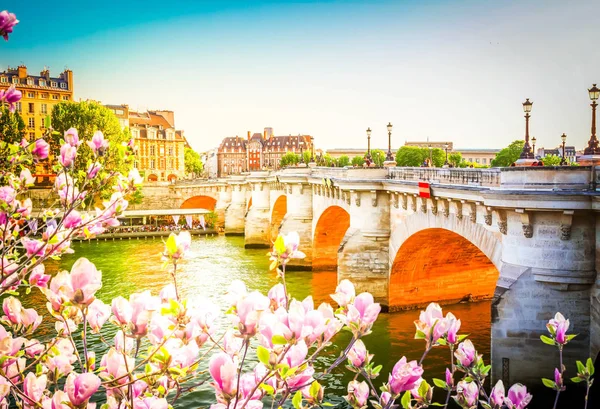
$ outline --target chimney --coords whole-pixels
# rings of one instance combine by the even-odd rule
[[[47,67],[44,67],[44,70],[40,72],[40,76],[46,79],[47,80],[49,80],[50,75],[49,71]],[[61,75],[62,77],[62,74]]]
[[[248,142],[250,140],[251,136],[251,131],[247,131],[247,136]]]
[[[18,77],[21,79],[23,79],[27,77],[27,67],[24,65],[19,65],[17,71],[18,69]]]

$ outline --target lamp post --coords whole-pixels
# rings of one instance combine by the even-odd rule
[[[536,138],[534,137],[533,136],[531,140],[532,142],[532,152],[535,160],[536,156],[535,148],[536,144]]]
[[[431,167],[433,167],[432,156],[432,148],[431,144],[428,145],[429,153],[429,157],[430,161],[429,163]]]
[[[525,113],[526,124],[525,131],[525,143],[522,151],[520,157],[520,159],[530,160],[535,158],[532,152],[531,147],[529,143],[529,121],[531,109],[533,103],[527,98],[523,104],[523,109]]]
[[[584,151],[584,155],[600,155],[600,149],[598,145],[599,144],[598,140],[596,136],[596,110],[597,104],[596,100],[600,97],[600,89],[596,88],[596,84],[593,84],[592,88],[588,89],[589,97],[592,102],[591,106],[592,108],[591,136],[587,146]]]
[[[371,131],[370,127],[366,130],[368,141],[368,148],[366,158],[367,159],[370,161],[371,161],[371,151],[370,147]]]
[[[388,150],[386,158],[386,161],[390,162],[395,161],[395,160],[392,154],[391,147],[391,134],[393,125],[392,125],[390,121],[387,126],[388,134]]]
[[[567,137],[565,133],[563,133],[561,137],[562,143],[562,156],[560,164],[562,166],[568,165],[565,157],[565,149],[566,139]]]
[[[444,145],[445,153],[445,161],[444,165],[447,166],[449,166],[448,157],[448,151],[449,145],[447,143]]]

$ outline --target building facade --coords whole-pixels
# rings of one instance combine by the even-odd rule
[[[224,176],[232,174],[239,174],[244,172],[268,169],[275,170],[279,168],[279,164],[282,156],[289,152],[300,154],[307,151],[313,153],[314,147],[314,139],[311,135],[285,136],[275,136],[272,128],[268,127],[261,133],[252,134],[249,130],[245,139],[238,136],[224,138],[219,147],[217,153],[218,176]]]
[[[430,148],[428,147],[434,148],[445,149],[447,145],[448,146],[448,150],[449,152],[453,150],[453,142],[449,141],[434,142],[432,141],[420,141],[422,142],[416,141],[410,142],[406,141],[404,146],[408,146],[424,148]]]
[[[23,119],[26,127],[26,135],[29,140],[39,138],[45,133],[45,118],[51,114],[53,106],[60,102],[73,100],[74,87],[73,80],[73,71],[66,69],[56,77],[51,77],[50,71],[46,68],[37,75],[28,73],[26,65],[21,65],[16,68],[9,68],[5,71],[0,72],[0,90],[5,90],[14,85],[22,94],[22,98],[16,108]]]
[[[129,128],[129,106],[125,104],[120,105],[105,105],[105,107],[113,111],[113,112],[118,119],[122,129]]]
[[[128,118],[130,131],[135,142],[136,159],[135,166],[139,171],[144,180],[149,182],[166,181],[172,182],[185,177],[184,151],[185,143],[181,133],[175,130],[174,115],[172,111],[158,111],[138,112],[129,110]]]
[[[463,148],[465,149],[459,148],[448,152],[457,153],[461,153],[463,159],[467,162],[487,166],[491,166],[491,162],[496,156],[500,149],[491,149]]]
[[[338,159],[343,156],[347,156],[351,160],[356,156],[364,157],[367,151],[366,149],[354,148],[335,148],[333,149],[327,149],[325,153],[334,159]],[[380,150],[387,154],[387,148],[383,149],[377,148],[372,148],[371,151]],[[395,158],[396,149],[392,149],[392,152]]]
[[[541,148],[537,149],[536,158],[542,159],[546,156],[555,155],[553,156],[563,157],[563,149],[561,145],[559,147],[552,149]],[[577,162],[577,152],[575,146],[565,146],[564,155],[565,159],[569,162]]]

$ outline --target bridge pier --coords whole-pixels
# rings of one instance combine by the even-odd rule
[[[226,184],[217,187],[218,191],[218,199],[214,210],[217,216],[217,220],[216,225],[217,228],[225,228],[226,213],[227,209],[232,201],[232,193]]]
[[[246,214],[245,227],[245,248],[269,248],[271,244],[270,237],[270,208],[269,185],[267,182],[266,175],[251,175],[247,180],[251,187],[251,195],[252,205]]]
[[[312,250],[313,243],[312,222],[313,215],[312,210],[312,188],[307,182],[306,176],[301,178],[288,178],[289,182],[285,182],[287,190],[287,212],[280,227],[280,234],[284,235],[296,230],[300,237],[300,248],[307,256],[303,259],[293,259],[288,263],[287,268],[291,270],[311,270],[313,257]],[[287,179],[281,178],[285,181]]]
[[[590,353],[590,299],[596,276],[594,254],[596,250],[595,238],[596,228],[595,216],[590,213],[572,216],[568,237],[561,235],[564,225],[552,212],[530,212],[530,220],[535,220],[530,231],[523,228],[522,213],[507,212],[508,232],[503,238],[502,267],[492,319],[492,375],[494,379],[504,379],[509,384],[516,382],[531,383],[538,382],[541,376],[550,376],[558,365],[558,349],[540,342],[540,335],[547,335],[546,324],[558,311],[570,320],[569,333],[578,334],[564,349],[564,362],[570,375],[575,373],[575,360],[583,360]]]
[[[231,202],[225,211],[225,235],[244,235],[245,227],[246,199],[246,188],[245,181],[241,178],[237,179],[232,179],[229,183],[231,187]]]
[[[384,191],[379,190],[367,191],[354,191],[349,192],[351,202],[349,207],[350,219],[350,226],[342,240],[338,253],[338,282],[344,279],[348,279],[354,283],[358,292],[368,291],[373,295],[376,301],[387,305],[388,292],[389,260],[389,242],[390,232],[389,195]]]

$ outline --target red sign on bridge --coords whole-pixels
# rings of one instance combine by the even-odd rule
[[[427,182],[418,182],[419,192],[419,197],[425,198],[429,198],[431,197],[430,184]]]

